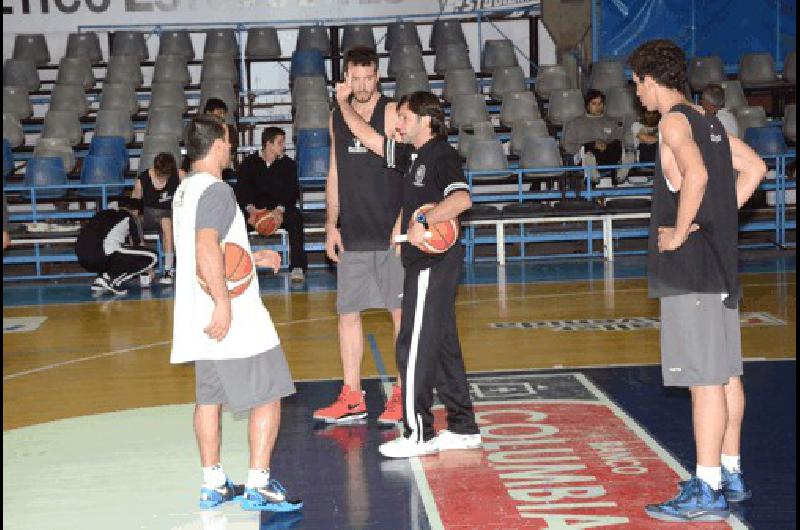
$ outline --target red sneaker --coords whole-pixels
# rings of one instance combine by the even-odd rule
[[[392,389],[392,393],[387,402],[385,410],[378,418],[378,423],[386,425],[392,425],[402,421],[403,410],[402,403],[402,391],[400,385],[393,385]]]
[[[327,407],[316,410],[313,415],[314,419],[321,420],[330,423],[341,423],[355,420],[365,418],[367,415],[366,405],[364,399],[364,392],[354,391],[347,385],[343,385],[341,392],[334,403]]]

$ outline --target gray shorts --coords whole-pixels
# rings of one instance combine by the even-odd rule
[[[693,293],[661,298],[661,354],[663,382],[665,386],[689,387],[726,384],[730,377],[739,376],[743,373],[739,311],[724,306],[720,294],[701,294]]]
[[[195,362],[196,390],[196,403],[202,405],[226,404],[234,413],[240,413],[296,393],[283,350],[278,346],[268,351],[248,358],[224,360],[200,360]]]
[[[342,314],[357,313],[370,308],[384,308],[388,310],[400,309],[402,302],[404,270],[400,259],[393,248],[383,251],[344,251],[339,255],[337,286],[337,313]]]

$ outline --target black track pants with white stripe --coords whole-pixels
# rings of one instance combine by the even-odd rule
[[[450,251],[443,259],[430,268],[421,270],[407,267],[405,274],[401,327],[397,341],[397,365],[403,377],[403,419],[405,434],[415,440],[430,440],[434,435],[432,407],[434,386],[447,411],[448,430],[460,434],[475,434],[479,432],[474,417],[455,318],[455,303],[456,291],[462,268],[463,251],[460,247]]]
[[[154,252],[142,247],[131,248],[127,247],[123,247],[118,250],[107,257],[105,268],[103,272],[107,272],[112,279],[112,283],[115,287],[119,287],[129,280],[144,273],[154,267],[156,263],[157,256]]]

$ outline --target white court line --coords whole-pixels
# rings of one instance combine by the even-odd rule
[[[444,527],[425,473],[420,462],[419,457],[408,458],[426,514],[431,530],[444,530]],[[392,383],[387,381],[381,384],[385,398],[391,395],[392,389]],[[401,430],[403,426],[399,426],[396,430]]]
[[[587,377],[580,373],[573,373],[573,375],[603,403],[607,405],[612,412],[619,418],[654,452],[672,469],[676,472],[681,480],[687,480],[690,476],[689,472],[667,451],[654,439],[632,418],[617,405],[602,391],[590,381]],[[748,528],[740,518],[732,513],[726,521],[731,527],[737,530],[747,530]]]

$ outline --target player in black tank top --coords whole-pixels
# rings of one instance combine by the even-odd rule
[[[647,110],[661,112],[660,141],[654,184],[649,246],[648,275],[650,295],[662,298],[661,353],[664,373],[673,363],[666,360],[680,357],[685,365],[674,368],[675,373],[690,372],[684,376],[668,374],[675,378],[684,377],[691,392],[697,459],[696,475],[679,485],[681,492],[675,499],[645,507],[646,514],[656,519],[681,522],[725,520],[730,513],[729,502],[738,502],[750,498],[739,465],[741,423],[744,412],[744,393],[741,381],[741,350],[738,346],[739,329],[730,330],[727,321],[738,322],[737,233],[737,211],[750,197],[766,173],[766,165],[748,146],[736,138],[728,138],[719,120],[686,101],[683,90],[687,83],[686,58],[682,50],[671,41],[657,40],[641,45],[629,59],[640,100]],[[671,344],[684,344],[693,351],[673,351]],[[719,315],[713,322],[699,321],[698,315]],[[680,308],[675,314],[663,312],[663,308]]]

